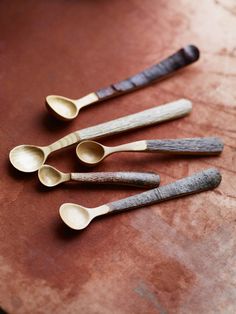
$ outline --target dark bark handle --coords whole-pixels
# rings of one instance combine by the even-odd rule
[[[71,173],[71,179],[78,181],[82,183],[105,184],[114,184],[127,185],[139,187],[145,187],[149,188],[158,186],[160,182],[160,176],[154,173],[146,172],[95,172],[91,173]]]
[[[219,171],[215,168],[212,168],[199,172],[193,175],[176,181],[170,184],[153,189],[146,192],[129,197],[124,199],[109,203],[106,205],[110,208],[109,212],[117,211],[121,211],[135,208],[156,203],[186,195],[200,192],[212,189],[218,186],[221,180],[221,175]]]
[[[179,139],[157,140],[146,140],[147,147],[146,151],[156,151],[166,153],[175,153],[173,154],[179,153],[183,154],[208,155],[216,155],[221,153],[223,149],[224,145],[220,138],[212,137],[208,137],[204,138],[193,138]]]
[[[96,93],[99,99],[102,100],[114,97],[120,94],[127,93],[131,91],[142,87],[163,79],[174,73],[178,70],[186,66],[191,64],[199,59],[200,52],[199,52],[198,48],[192,45],[188,45],[162,61],[159,63],[127,79],[111,85],[105,88],[98,90]]]

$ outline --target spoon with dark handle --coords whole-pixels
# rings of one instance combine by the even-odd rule
[[[13,166],[17,169],[24,172],[33,172],[38,170],[45,162],[48,156],[53,152],[84,140],[90,139],[94,139],[123,132],[129,130],[154,124],[182,117],[190,113],[192,108],[192,105],[190,101],[185,99],[181,99],[176,101],[149,109],[133,114],[103,123],[71,133],[55,142],[47,146],[21,145],[14,148],[10,151],[9,158]]]
[[[98,216],[110,213],[133,209],[144,206],[187,195],[213,189],[218,186],[221,180],[221,174],[216,168],[211,168],[194,174],[194,175],[178,180],[172,183],[142,193],[93,208],[88,208],[72,203],[66,203],[62,205],[59,210],[60,216],[66,225],[75,230],[81,230],[88,226],[92,219]]]
[[[123,81],[111,85],[96,92],[91,93],[81,98],[76,100],[61,96],[53,95],[46,96],[46,105],[50,112],[58,118],[65,120],[71,120],[76,118],[81,108],[111,98],[130,92],[161,80],[167,77],[186,66],[191,64],[199,59],[199,52],[198,48],[192,45],[188,45],[159,63]]]
[[[158,186],[160,182],[160,178],[157,174],[149,172],[101,172],[79,173],[64,173],[53,167],[49,165],[43,165],[38,172],[38,178],[42,184],[48,187],[53,187],[63,182],[70,181],[76,181],[80,183],[103,184],[114,184],[127,185],[144,188],[149,188]]]
[[[175,139],[153,140],[146,140],[138,141],[111,147],[105,146],[97,142],[89,140],[83,141],[78,144],[76,148],[76,154],[79,159],[83,164],[93,166],[98,164],[105,158],[110,155],[119,152],[146,152],[167,153],[172,154],[205,155],[216,155],[221,153],[223,149],[224,145],[220,138],[212,137],[206,137],[204,138],[193,138]]]

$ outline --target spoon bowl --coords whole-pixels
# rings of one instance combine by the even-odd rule
[[[105,157],[106,155],[105,146],[97,142],[88,140],[89,141],[84,141],[78,144],[76,149],[76,153],[80,161],[87,165],[95,165],[102,161]]]
[[[93,217],[90,214],[88,208],[83,207],[83,206],[71,203],[65,203],[60,207],[59,212],[61,219],[71,228],[77,230],[83,229],[88,226]]]
[[[51,95],[46,97],[46,103],[49,110],[54,114],[61,119],[66,120],[64,119],[69,120],[74,119],[78,114],[79,110],[77,106],[76,105],[75,101],[66,97],[54,95]]]
[[[46,157],[47,157],[43,148],[37,146],[29,145],[21,145],[16,147],[11,150],[9,156],[11,164],[17,169],[24,172],[33,172],[37,170],[45,161]]]
[[[49,165],[44,165],[39,169],[38,173],[38,177],[41,183],[46,186],[48,187],[52,187],[57,185],[62,182],[64,182],[66,178],[65,177],[65,176],[68,177],[70,176],[67,174],[65,174],[53,167]]]

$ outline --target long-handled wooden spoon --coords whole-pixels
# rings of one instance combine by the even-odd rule
[[[53,187],[63,182],[70,181],[76,181],[80,183],[105,184],[114,184],[127,185],[139,187],[145,187],[149,188],[158,186],[160,182],[160,178],[158,174],[147,172],[101,172],[79,173],[64,173],[53,167],[49,165],[44,165],[38,170],[38,175],[40,182],[44,185],[48,187]]]
[[[87,165],[96,165],[109,155],[119,152],[130,152],[132,151],[165,153],[178,154],[205,155],[216,155],[221,153],[223,149],[223,142],[219,138],[213,137],[207,137],[205,138],[193,138],[177,139],[155,140],[144,140],[111,147],[105,146],[97,142],[89,140],[83,141],[77,145],[76,152],[77,156],[81,162]]]
[[[212,189],[218,186],[221,180],[221,175],[218,170],[214,168],[208,169],[164,186],[157,188],[126,198],[93,208],[88,208],[72,203],[65,203],[60,207],[59,212],[62,219],[70,228],[77,230],[83,229],[88,226],[92,219],[98,216],[113,212],[117,212],[137,208],[146,205],[148,205],[175,198],[182,196]]]
[[[16,147],[11,150],[9,155],[10,161],[15,168],[24,172],[33,172],[38,170],[45,162],[50,153],[60,149],[71,145],[86,139],[94,139],[110,135],[145,126],[160,123],[164,121],[175,119],[186,115],[191,112],[192,106],[190,101],[185,99],[181,99],[161,106],[159,106],[114,120],[73,132],[53,143],[47,146],[21,145]]]
[[[164,79],[174,73],[178,70],[198,60],[199,56],[199,52],[198,48],[192,45],[188,45],[159,63],[125,80],[109,86],[87,95],[81,98],[76,100],[61,96],[51,95],[46,97],[46,104],[48,109],[57,117],[64,120],[71,120],[76,118],[81,108],[92,104],[130,92],[136,89],[141,88],[154,82]]]

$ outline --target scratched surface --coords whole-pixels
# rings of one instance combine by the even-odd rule
[[[159,313],[236,313],[236,194],[235,190],[236,152],[236,4],[234,0],[181,1],[169,0],[66,1],[12,1],[2,0],[0,4],[0,75],[1,95],[0,152],[1,160],[0,198],[1,202],[0,219],[0,303],[2,308],[10,313],[84,313],[88,314]],[[141,139],[186,137],[197,136],[221,136],[226,144],[221,157],[199,158],[167,157],[150,154],[116,154],[97,167],[96,171],[135,170],[156,171],[161,175],[162,183],[167,183],[207,167],[216,166],[221,170],[223,177],[220,187],[214,191],[141,209],[131,212],[96,220],[84,232],[72,232],[61,223],[58,213],[59,206],[64,202],[75,202],[89,207],[95,206],[137,193],[138,189],[110,187],[80,187],[68,184],[49,191],[39,185],[36,175],[25,175],[14,170],[9,164],[7,154],[12,147],[23,143],[45,145],[74,130],[149,108],[185,96],[193,101],[193,112],[189,117],[104,140],[104,144],[113,145]],[[44,107],[44,97],[49,94],[58,94],[74,98],[79,97],[131,75],[158,61],[188,43],[196,44],[201,50],[201,60],[172,78],[137,92],[82,110],[78,119],[70,124],[59,123],[48,115]],[[64,171],[87,171],[77,164],[73,148],[52,155],[48,162]]]

